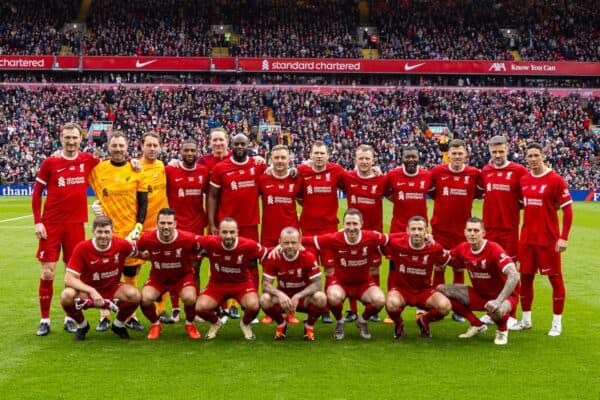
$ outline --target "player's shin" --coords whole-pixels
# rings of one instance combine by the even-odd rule
[[[330,303],[329,307],[336,320],[339,321],[343,319],[342,313],[343,311],[343,301],[338,303],[335,305],[331,305]]]
[[[134,313],[138,306],[138,305],[139,304],[130,302],[124,301],[120,301],[119,304],[119,311],[117,314],[116,319],[119,321],[124,322]]]
[[[376,307],[372,304],[367,304],[362,315],[362,317],[365,321],[369,320],[370,317],[377,314],[381,309],[381,307]]]
[[[472,326],[479,326],[484,325],[477,316],[466,306],[457,300],[451,298],[451,302],[453,311],[467,319]]]
[[[431,309],[422,317],[426,323],[430,324],[429,323],[441,320],[443,319],[445,315],[443,313],[436,309]]]
[[[242,321],[244,325],[249,325],[257,316],[259,312],[259,308],[254,309],[250,309],[246,308],[244,311],[244,315]]]
[[[79,324],[83,322],[85,318],[84,317],[83,313],[79,310],[76,309],[75,304],[69,304],[67,305],[63,304],[62,307],[66,314],[68,316],[71,318]]]
[[[184,305],[184,310],[186,317],[186,322],[191,323],[193,323],[195,320],[196,315],[195,304],[191,304],[193,305]]]
[[[212,311],[197,311],[197,315],[198,315],[204,320],[209,322],[209,323],[213,324],[217,323],[218,319],[219,319],[215,310],[210,310]]]
[[[553,307],[553,315],[560,315],[563,313],[565,301],[566,294],[566,290],[563,279],[562,275],[550,275],[549,280],[552,287]]]
[[[534,274],[521,274],[521,289],[520,296],[521,306],[523,311],[531,311],[534,295],[533,287],[534,283]]]
[[[494,320],[498,328],[498,330],[502,331],[506,331],[508,329],[507,326],[507,322],[510,317],[511,316],[507,313],[498,320]]]
[[[51,302],[53,294],[53,279],[40,279],[38,292],[39,296],[39,300],[41,315],[41,319],[49,319],[50,315]]]
[[[149,302],[151,303],[141,305],[142,312],[151,323],[154,324],[158,321],[159,317],[158,317],[155,305],[153,302]]]
[[[308,326],[312,327],[318,319],[323,313],[324,312],[324,308],[320,308],[312,304],[308,306],[308,316],[306,322]]]
[[[284,322],[283,311],[280,305],[278,304],[274,304],[264,310],[265,314],[272,318],[278,325],[282,325]]]

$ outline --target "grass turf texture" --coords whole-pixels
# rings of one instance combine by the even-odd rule
[[[98,333],[93,330],[99,313],[95,310],[85,312],[92,328],[85,342],[76,344],[62,328],[63,315],[58,300],[64,274],[61,262],[58,267],[51,313],[52,333],[42,338],[34,336],[40,317],[37,296],[39,264],[35,259],[36,244],[31,216],[0,223],[0,316],[2,323],[0,334],[0,399],[76,398],[81,399],[107,397],[134,399],[172,398],[249,399],[382,399],[386,398],[429,399],[435,397],[465,399],[497,398],[524,399],[600,399],[600,322],[598,243],[600,220],[600,206],[593,203],[577,203],[569,248],[563,258],[567,297],[562,336],[555,339],[547,336],[552,316],[550,287],[546,279],[537,276],[532,331],[510,333],[508,346],[493,345],[495,327],[482,336],[467,340],[457,338],[468,326],[447,319],[432,325],[433,340],[422,339],[413,321],[414,309],[405,310],[407,338],[402,343],[392,339],[392,326],[370,323],[373,341],[360,340],[357,328],[348,324],[344,341],[336,342],[332,338],[333,325],[316,324],[316,343],[302,342],[302,325],[289,326],[287,339],[282,342],[273,342],[274,326],[254,325],[257,342],[245,342],[236,321],[228,321],[214,341],[189,341],[181,323],[164,326],[160,341],[149,342],[146,333],[131,332],[132,340],[123,342],[110,332]],[[30,198],[0,198],[0,220],[30,215]],[[391,205],[386,202],[385,220],[390,221]],[[384,283],[387,265],[385,260],[381,275]],[[205,322],[199,325],[203,334],[209,329]],[[474,214],[480,215],[480,202],[476,202]],[[149,325],[139,310],[142,323]]]

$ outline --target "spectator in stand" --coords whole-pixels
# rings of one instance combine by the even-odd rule
[[[315,140],[323,140],[330,148],[330,159],[348,169],[353,169],[353,155],[357,146],[363,143],[371,144],[378,154],[378,161],[384,172],[400,165],[402,146],[413,145],[420,150],[422,166],[429,168],[443,161],[437,138],[426,134],[428,125],[434,123],[445,124],[455,136],[465,141],[471,158],[468,164],[480,168],[489,162],[487,142],[494,134],[507,137],[512,161],[524,164],[524,149],[530,141],[542,143],[546,159],[565,180],[570,188],[591,189],[600,187],[600,171],[593,167],[600,157],[599,138],[583,126],[585,121],[591,118],[591,123],[598,124],[600,113],[593,113],[600,103],[600,99],[576,94],[562,97],[522,90],[508,91],[461,91],[388,89],[384,91],[350,90],[330,94],[279,88],[271,90],[204,89],[187,86],[155,89],[154,85],[135,88],[85,85],[77,88],[71,86],[30,88],[16,87],[0,89],[0,164],[3,180],[20,184],[32,183],[41,162],[60,146],[57,128],[69,121],[77,121],[86,129],[92,121],[105,120],[112,114],[114,127],[127,133],[133,149],[140,149],[140,132],[157,131],[164,142],[163,161],[175,158],[184,140],[190,136],[200,140],[200,153],[208,153],[208,133],[212,127],[222,126],[233,132],[247,132],[266,118],[265,107],[291,140],[290,151],[291,162],[297,165],[308,158],[310,147]],[[105,145],[99,147],[87,136],[82,142],[82,150],[103,158],[107,154]]]

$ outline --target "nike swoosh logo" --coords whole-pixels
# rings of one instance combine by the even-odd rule
[[[415,69],[423,65],[425,65],[425,63],[421,63],[413,65],[409,65],[408,63],[405,63],[404,68],[405,71],[410,71]]]
[[[90,264],[94,264],[98,263],[99,260],[94,260],[90,261]]]
[[[59,168],[61,169],[57,169],[57,173],[59,173],[65,170],[67,168]]]
[[[136,61],[136,65],[135,63],[136,68],[143,68],[157,61],[155,58],[154,60],[152,60],[144,62]]]
[[[155,255],[160,254],[160,251],[157,252],[153,251],[152,250],[152,254]]]
[[[175,181],[178,182],[182,180],[184,178],[176,178]]]

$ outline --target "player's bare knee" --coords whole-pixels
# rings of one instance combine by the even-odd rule
[[[264,293],[260,298],[260,306],[264,309],[270,308],[273,304],[271,295],[267,293]]]
[[[257,311],[259,308],[259,302],[258,295],[254,297],[245,299],[245,301],[241,303],[244,309],[248,311]]]
[[[54,280],[55,277],[56,263],[42,263],[41,266],[41,279],[44,280]]]
[[[317,307],[322,308],[326,306],[327,302],[327,297],[324,293],[319,291],[319,292],[314,293],[311,300],[313,304]]]
[[[60,297],[60,301],[61,305],[66,306],[68,306],[74,304],[74,300],[77,294],[77,293],[74,289],[70,288],[65,288],[61,293]]]
[[[445,299],[439,301],[437,307],[436,307],[438,311],[444,315],[448,315],[452,309],[452,305],[450,301],[446,298],[443,298]]]

